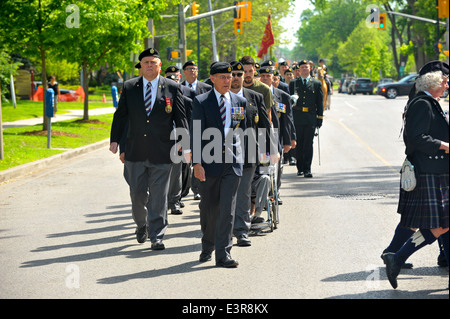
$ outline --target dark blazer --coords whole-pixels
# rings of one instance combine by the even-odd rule
[[[133,162],[149,160],[152,164],[171,164],[170,151],[174,144],[174,140],[171,140],[170,135],[175,124],[177,128],[189,129],[185,111],[182,92],[179,85],[173,81],[160,76],[155,103],[152,109],[150,116],[147,116],[145,109],[143,89],[143,76],[128,80],[124,83],[122,92],[119,100],[118,107],[114,115],[111,131],[110,141],[120,143],[122,137],[128,124],[127,136],[125,154],[125,159]],[[170,99],[171,110],[166,109],[167,99]]]
[[[243,162],[237,159],[243,155],[244,140],[234,134],[232,138],[232,145],[225,145],[225,139],[224,128],[221,120],[218,102],[214,90],[210,90],[209,92],[199,95],[195,98],[193,103],[192,120],[190,127],[191,137],[191,149],[193,153],[192,160],[193,165],[200,164],[204,167],[206,177],[211,176],[219,176],[222,172],[225,166],[226,154],[232,157],[232,165],[234,172],[237,176],[242,176]],[[205,146],[211,143],[217,143],[217,140],[202,140],[202,135],[204,130],[210,128],[215,128],[219,130],[221,134],[220,138],[221,152],[221,161],[218,163],[214,162],[210,163],[206,163],[201,155]],[[231,92],[230,91],[231,107],[243,107],[245,112],[247,102],[245,99]],[[244,132],[246,128],[246,118],[239,120],[232,120],[230,124],[234,131],[238,125]],[[212,156],[216,155],[217,148],[213,148],[211,152]],[[195,132],[200,132],[200,135],[196,136]],[[198,144],[201,149],[198,149]],[[242,147],[237,147],[238,144]]]
[[[290,95],[289,86],[289,85],[284,82],[280,81],[278,86],[278,90],[279,89],[283,91],[289,95]]]
[[[207,92],[211,90],[212,88],[212,86],[201,81],[197,80],[197,86],[195,92],[198,96],[198,94],[202,94]],[[181,83],[181,84],[187,87],[189,85],[186,80]]]
[[[440,174],[449,172],[449,154],[444,151],[439,149],[442,141],[449,142],[449,124],[438,101],[422,92],[419,92],[416,98],[410,101],[405,113],[405,125],[403,133],[403,137],[406,147],[405,152],[410,160],[418,169],[420,173],[429,173]]]
[[[250,89],[243,88],[242,90],[244,98],[247,100],[246,119],[247,117],[247,128],[253,128],[255,131],[255,140],[258,141],[258,128],[262,128],[266,129],[266,143],[265,147],[266,152],[270,152],[270,124],[265,104],[264,103],[264,98],[262,94],[257,92]],[[254,147],[251,144],[250,146],[246,135],[245,150],[246,150],[245,157],[245,162],[244,167],[251,167],[259,164],[259,157],[253,158],[249,158],[249,147]],[[257,155],[258,153],[258,147],[254,154]]]
[[[306,85],[304,85],[301,78],[290,81],[289,88],[292,95],[297,93],[299,97],[295,106],[293,104],[293,113],[294,125],[297,126],[305,125],[316,126],[318,116],[323,117],[323,95],[321,82],[311,77],[308,81]]]
[[[273,93],[273,97],[275,102],[281,103],[286,105],[286,113],[279,113],[278,117],[280,121],[280,143],[283,145],[291,145],[291,140],[296,139],[296,135],[294,127],[290,97],[290,95],[279,89],[274,88]]]

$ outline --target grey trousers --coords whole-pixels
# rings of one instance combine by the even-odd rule
[[[234,227],[233,232],[234,236],[238,237],[249,232],[251,225],[250,213],[251,207],[251,188],[256,166],[244,168],[237,194],[236,207]]]
[[[200,208],[200,219],[201,229],[203,234],[202,239],[202,251],[211,252],[215,250],[215,257],[216,261],[220,260],[226,257],[230,257],[230,252],[233,244],[232,233],[235,214],[236,200],[236,196],[241,177],[235,175],[232,166],[228,166],[220,176],[214,177],[207,176],[206,181],[200,183],[200,193],[201,197]]]
[[[176,209],[180,209],[180,204],[182,192],[182,167],[184,163],[181,162],[172,164],[172,168],[170,176],[169,188],[168,193],[168,208],[172,210]]]
[[[168,216],[167,212],[168,206],[167,198],[172,164],[153,164],[148,161],[142,162],[135,162],[125,161],[124,176],[130,187],[130,195],[132,206],[132,215],[137,227],[141,227],[147,224],[150,240],[154,243],[158,238],[162,240],[168,225]]]

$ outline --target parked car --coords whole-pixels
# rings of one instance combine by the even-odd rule
[[[399,96],[409,95],[409,93],[414,84],[418,74],[411,74],[406,76],[397,82],[387,83],[379,85],[377,89],[377,94],[380,95],[387,97],[385,98],[393,99]]]
[[[373,94],[373,84],[370,79],[371,78],[357,78],[353,80],[352,80],[348,88],[348,93],[354,95],[358,93],[368,94]]]
[[[349,77],[344,80],[343,80],[342,84],[340,88],[341,89],[337,91],[340,93],[348,93],[348,87],[353,79]]]

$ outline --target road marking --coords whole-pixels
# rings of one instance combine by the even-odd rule
[[[346,105],[355,110],[358,110],[358,108],[354,106],[346,101],[345,100],[345,104],[348,104]]]
[[[392,171],[396,172],[394,168],[381,156],[377,153],[365,142],[355,133],[348,127],[343,123],[340,121],[335,120],[333,119],[329,119],[329,118],[326,120],[330,120],[339,124],[348,132],[361,144],[370,152],[376,157],[385,165],[391,169]]]

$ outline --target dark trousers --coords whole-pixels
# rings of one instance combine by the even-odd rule
[[[152,164],[147,160],[144,162],[135,162],[125,161],[124,170],[124,176],[130,187],[130,196],[132,204],[132,214],[137,227],[148,225],[149,237],[152,242],[163,238],[168,225],[168,217],[167,213],[168,203],[167,199],[172,164]]]
[[[315,128],[315,126],[307,125],[300,125],[296,127],[297,143],[296,149],[297,170],[300,172],[311,172],[311,166],[313,155],[313,143]]]
[[[230,256],[230,252],[233,244],[232,236],[235,214],[237,192],[241,177],[237,176],[230,165],[227,164],[220,176],[206,176],[206,181],[200,183],[200,193],[201,197],[200,208],[200,222],[203,235],[202,240],[202,250],[208,252],[215,250],[215,255],[216,261]]]

